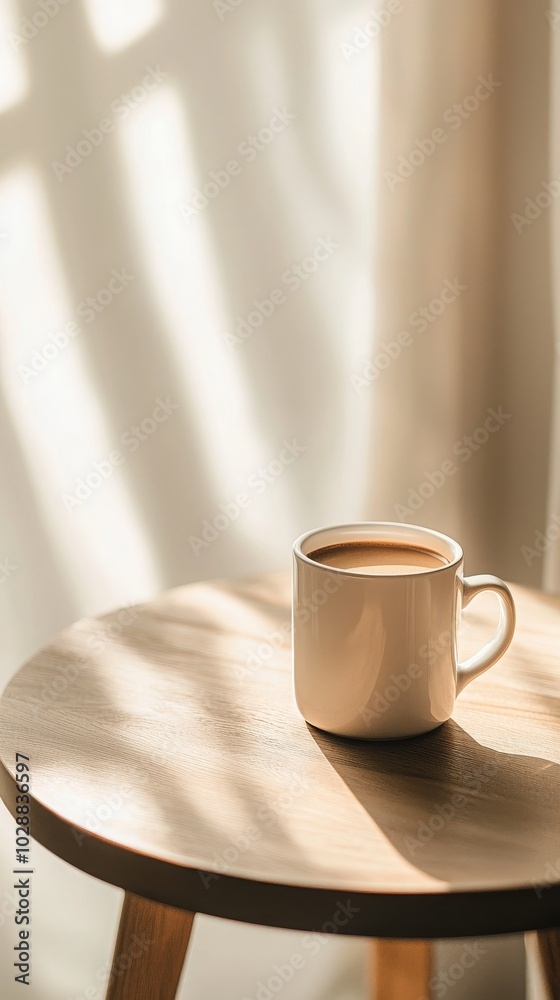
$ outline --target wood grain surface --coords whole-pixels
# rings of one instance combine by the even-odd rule
[[[105,1000],[175,1000],[193,925],[194,915],[184,910],[161,905],[134,895],[126,893],[124,901]]]
[[[371,951],[372,965],[372,983],[371,1000],[420,1000],[431,995],[430,984],[433,962],[433,947],[430,942],[381,939],[373,943]]]
[[[453,720],[426,736],[395,743],[366,743],[334,737],[308,727],[295,708],[291,676],[289,576],[280,573],[255,579],[196,584],[174,589],[146,605],[73,625],[18,671],[0,701],[0,793],[15,813],[15,752],[30,755],[33,837],[76,867],[147,898],[177,907],[256,923],[373,936],[421,938],[541,929],[560,925],[560,601],[514,587],[519,619],[515,640],[503,660],[465,690],[457,702]],[[494,630],[497,610],[491,597],[477,599],[465,613],[460,652],[463,658],[481,646]]]

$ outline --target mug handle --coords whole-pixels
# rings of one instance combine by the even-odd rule
[[[479,575],[463,578],[463,589],[462,604],[463,608],[467,606],[475,596],[484,591],[491,591],[497,595],[500,605],[500,618],[497,632],[493,638],[478,652],[462,663],[457,663],[457,695],[461,692],[468,683],[491,667],[505,652],[509,646],[514,635],[516,616],[515,607],[512,595],[506,584],[497,577],[490,575]]]

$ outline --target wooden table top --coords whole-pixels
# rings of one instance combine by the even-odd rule
[[[330,736],[308,726],[297,712],[292,691],[290,637],[290,581],[286,573],[252,579],[195,584],[171,590],[146,605],[79,622],[64,631],[15,675],[0,701],[0,794],[15,816],[15,752],[30,756],[32,836],[76,867],[137,894],[178,907],[256,923],[373,936],[428,938],[537,929],[560,925],[560,600],[513,587],[518,611],[517,634],[505,658],[459,696],[452,722],[420,738],[390,743],[361,742]],[[470,655],[493,631],[497,610],[491,598],[482,597],[465,612],[461,654]]]

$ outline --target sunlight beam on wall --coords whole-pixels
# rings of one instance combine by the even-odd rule
[[[179,204],[191,195],[197,180],[184,132],[183,115],[179,98],[171,88],[165,86],[128,117],[118,134],[126,170],[126,195],[135,221],[148,277],[162,317],[162,329],[157,335],[165,335],[177,360],[177,369],[184,378],[186,394],[195,416],[199,438],[204,444],[219,492],[238,489],[240,469],[262,461],[267,452],[252,413],[250,388],[246,386],[235,350],[228,348],[223,335],[228,326],[222,302],[223,277],[217,270],[211,243],[202,218],[189,226],[180,215]]]
[[[118,445],[108,427],[102,405],[89,377],[79,341],[93,334],[81,329],[80,318],[70,298],[51,225],[40,180],[31,167],[23,167],[0,179],[0,215],[8,237],[0,246],[0,381],[13,422],[36,504],[59,557],[81,598],[91,606],[99,602],[105,607],[125,593],[150,593],[159,586],[157,571],[142,524],[138,521],[122,469],[116,467],[108,478],[94,473]],[[64,498],[81,495],[85,498],[76,504]],[[87,477],[97,484],[88,494]],[[73,322],[78,332],[69,337],[68,329]],[[77,487],[80,480],[87,482],[85,488]]]
[[[18,7],[15,0],[4,0],[0,5],[0,114],[23,99],[28,89],[28,75],[23,55],[28,42],[22,33],[22,18],[18,16]]]
[[[87,14],[98,44],[106,51],[115,52],[122,50],[150,31],[161,20],[163,13],[163,0],[85,0]]]

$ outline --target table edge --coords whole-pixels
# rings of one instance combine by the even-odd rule
[[[544,887],[539,898],[534,887],[446,892],[392,892],[333,889],[256,880],[234,875],[203,871],[145,855],[84,830],[79,831],[83,838],[80,845],[75,834],[78,830],[30,795],[30,820],[32,838],[74,868],[103,882],[159,903],[194,912],[247,923],[314,933],[338,933],[350,936],[404,939],[433,939],[491,935],[552,929],[560,926],[560,882]],[[16,820],[16,795],[20,792],[14,778],[0,759],[0,796],[12,816]]]

